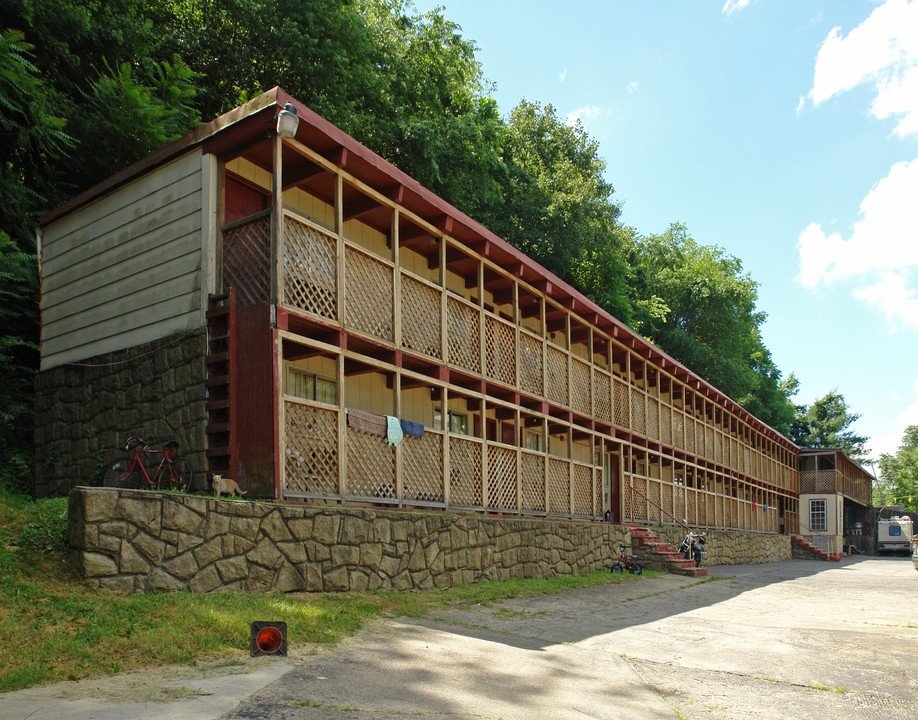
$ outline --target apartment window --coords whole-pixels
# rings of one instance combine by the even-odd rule
[[[447,412],[448,420],[448,431],[452,433],[468,435],[468,415],[450,410]],[[434,407],[434,425],[438,430],[442,425],[442,417],[440,407]]]
[[[535,430],[526,430],[525,432],[524,439],[525,449],[538,452],[544,452],[544,441],[542,432]]]
[[[329,404],[337,404],[336,381],[291,367],[287,369],[285,388],[285,394],[303,399],[316,401]]]
[[[821,499],[819,500],[810,500],[810,516],[809,525],[812,530],[824,532],[827,528],[826,521],[826,500]]]

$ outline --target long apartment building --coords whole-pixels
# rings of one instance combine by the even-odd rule
[[[36,436],[39,458],[39,493],[83,483],[104,449],[117,447],[129,434],[178,438],[197,469],[228,473],[252,494],[290,501],[358,503],[538,516],[660,523],[779,532],[798,528],[799,448],[551,273],[286,94],[275,88],[125,170],[44,217],[40,230],[42,273],[42,352]],[[295,130],[277,129],[291,113],[299,118]],[[81,401],[77,387],[88,388],[93,398]]]

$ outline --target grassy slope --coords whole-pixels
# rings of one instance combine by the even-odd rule
[[[68,568],[66,548],[67,499],[33,500],[0,489],[0,692],[71,679],[100,676],[161,664],[181,664],[248,651],[250,622],[266,619],[287,621],[290,646],[333,643],[359,630],[366,621],[379,616],[416,616],[447,603],[486,603],[507,598],[553,593],[568,589],[638,579],[604,572],[579,577],[480,583],[442,591],[267,595],[232,593],[196,594],[189,592],[121,595],[85,587]]]

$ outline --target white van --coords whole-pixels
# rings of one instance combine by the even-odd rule
[[[894,516],[887,519],[878,520],[877,546],[879,554],[890,553],[896,553],[911,554],[910,540],[914,530],[912,520],[909,516]]]

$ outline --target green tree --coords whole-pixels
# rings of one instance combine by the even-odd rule
[[[859,413],[851,413],[842,394],[834,389],[808,406],[798,406],[791,432],[791,439],[799,446],[813,448],[830,448],[841,449],[851,458],[857,462],[865,460],[869,453],[867,446],[868,438],[857,434],[851,427],[860,417]]]
[[[878,505],[892,504],[905,506],[910,512],[918,512],[918,425],[911,425],[905,429],[901,442],[895,454],[882,453],[878,462],[882,477],[883,497],[875,497],[874,502]]]
[[[627,268],[622,247],[627,232],[616,223],[621,210],[613,199],[614,187],[604,179],[605,163],[600,156],[598,143],[579,124],[569,125],[561,120],[553,107],[523,101],[509,114],[503,154],[508,175],[501,203],[482,209],[481,217],[484,224],[552,272],[590,296],[597,303],[627,323],[632,316],[626,281]]]

